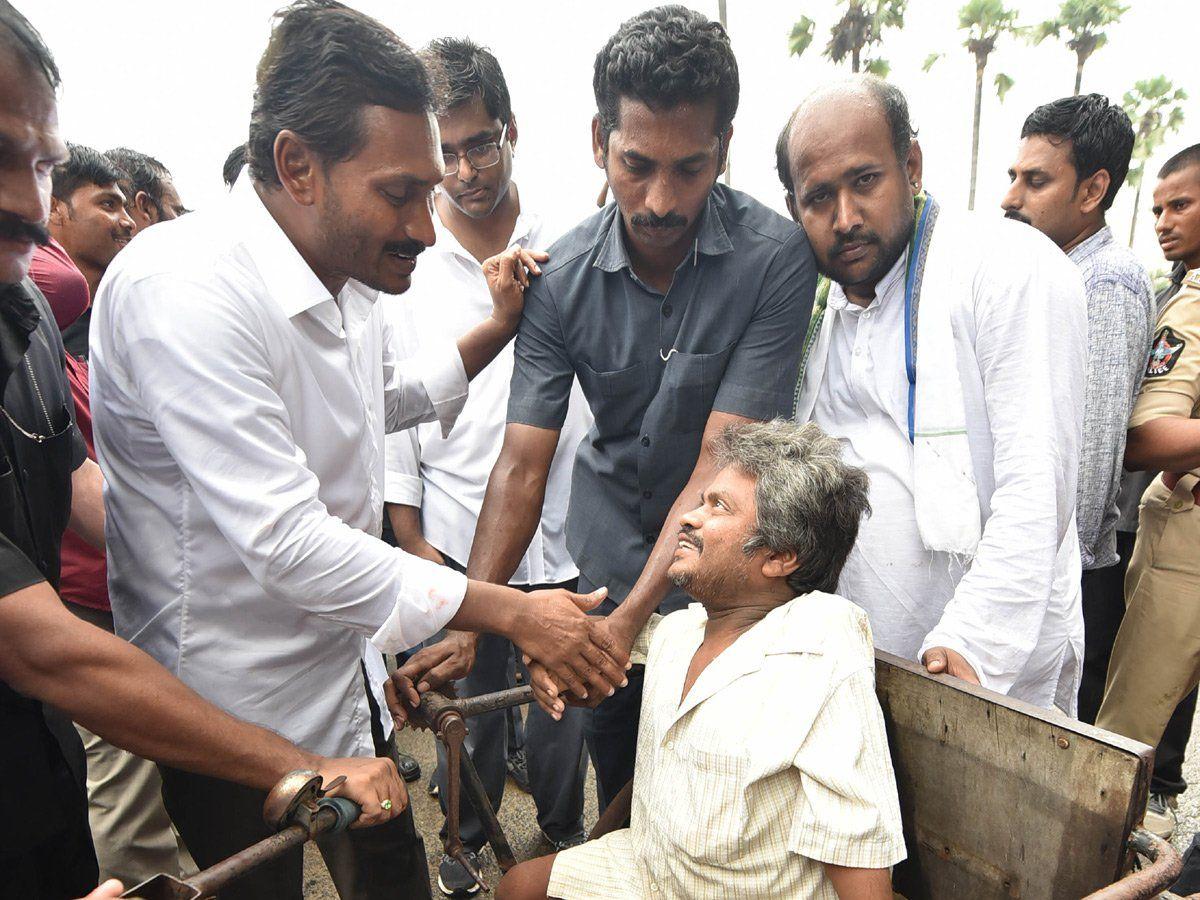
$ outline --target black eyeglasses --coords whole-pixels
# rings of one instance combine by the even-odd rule
[[[472,168],[477,170],[491,167],[497,164],[501,158],[501,149],[506,139],[507,129],[507,123],[502,129],[498,140],[483,143],[469,149],[462,154],[466,159]],[[443,151],[444,174],[449,175],[457,172],[460,166],[460,155],[456,153]]]

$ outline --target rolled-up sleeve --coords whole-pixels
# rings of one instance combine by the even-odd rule
[[[468,381],[463,363],[455,342],[447,340],[430,342],[408,348],[411,352],[405,353],[396,338],[389,318],[384,315],[383,334],[383,352],[385,419],[385,431],[390,434],[436,418],[441,427],[443,437],[447,436],[466,402],[468,394]]]
[[[166,275],[131,284],[110,315],[119,323],[120,366],[127,372],[154,372],[135,381],[138,398],[163,443],[214,524],[258,584],[271,595],[366,634],[386,653],[406,648],[434,634],[457,612],[465,593],[466,579],[460,574],[412,556],[342,522],[320,501],[318,480],[293,436],[289,412],[276,388],[267,340],[251,306],[201,285]],[[424,388],[397,403],[417,416]],[[176,302],[164,305],[162,296],[171,296]]]
[[[713,405],[713,410],[760,420],[789,415],[791,411],[803,340],[813,305],[816,281],[815,263],[806,235],[799,228],[779,249],[767,270],[754,316],[733,350]]]
[[[830,693],[793,763],[799,771],[803,789],[789,830],[788,851],[825,863],[854,868],[887,868],[905,859],[906,853],[894,772],[891,764],[883,719],[875,694],[873,672],[867,667],[851,672]]]
[[[511,381],[507,421],[555,430],[562,429],[568,409],[574,370],[567,353],[557,310],[545,276],[533,282],[527,294],[522,320],[515,340],[513,373]]]

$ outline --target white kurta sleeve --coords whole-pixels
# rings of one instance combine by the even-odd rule
[[[289,412],[277,391],[270,347],[252,304],[174,276],[155,276],[128,286],[111,314],[122,367],[159,437],[211,519],[257,583],[270,594],[370,636],[384,652],[407,648],[439,631],[456,612],[465,596],[466,578],[448,569],[412,556],[342,522],[320,501],[318,480],[292,435]],[[397,379],[398,405],[415,411],[434,391],[403,388]]]
[[[423,495],[423,484],[420,473],[421,449],[417,426],[411,426],[401,431],[385,434],[385,475],[384,502],[420,508]],[[414,357],[419,351],[417,332],[409,306],[400,297],[390,297],[383,301],[395,305],[384,313],[384,345],[393,351],[389,354],[385,351],[385,366],[400,366],[404,360]],[[450,350],[462,366],[455,346]]]
[[[389,316],[384,315],[383,342],[385,432],[392,433],[435,419],[440,423],[443,437],[448,435],[468,396],[468,380],[456,343],[448,340],[430,343],[413,349],[412,355],[402,356],[403,348],[399,346]],[[399,298],[390,298],[392,302],[400,302]]]
[[[975,347],[991,435],[995,486],[977,552],[937,625],[924,639],[918,659],[932,646],[945,646],[964,654],[986,687],[1006,693],[1026,667],[1039,640],[1054,584],[1056,560],[1065,539],[1076,540],[1075,511],[1083,413],[1087,336],[1086,300],[1079,271],[1052,243],[1037,232],[1008,228],[1005,242],[991,249],[973,284]]]

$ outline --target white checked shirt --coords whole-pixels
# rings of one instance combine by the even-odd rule
[[[837,898],[822,864],[885,869],[906,858],[901,820],[883,720],[874,691],[874,658],[867,616],[845,598],[812,592],[773,610],[712,661],[679,702],[689,665],[703,638],[707,615],[698,603],[662,618],[654,616],[637,643],[644,649],[651,628],[635,770],[631,826],[557,855],[547,893],[563,900],[635,898]]]
[[[452,434],[446,436],[435,422],[387,436],[385,501],[420,508],[423,535],[435,548],[466,565],[489,478],[503,443],[514,354],[511,342],[472,380],[470,396],[458,418]],[[380,298],[401,358],[413,357],[424,346],[448,343],[490,314],[493,304],[480,263],[435,216],[436,244],[421,257],[421,271],[412,288],[402,296]],[[540,522],[510,583],[520,585],[561,583],[579,575],[566,547],[565,526],[575,452],[591,423],[590,411],[576,380],[548,477]],[[518,217],[509,244],[544,251],[552,241],[538,216],[524,212]]]
[[[203,696],[239,717],[275,730],[310,751],[330,755],[374,755],[361,666],[369,638],[384,651],[411,646],[442,628],[460,606],[467,582],[460,575],[387,546],[380,539],[384,483],[383,434],[435,416],[449,429],[466,396],[466,377],[454,346],[428,346],[424,355],[399,366],[375,292],[353,282],[332,298],[243,178],[223,203],[142,233],[110,266],[97,295],[92,331],[91,395],[96,447],[104,473],[109,586],[118,633],[149,653]]]

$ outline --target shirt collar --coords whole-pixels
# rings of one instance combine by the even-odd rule
[[[693,266],[697,264],[699,254],[715,256],[730,252],[734,249],[723,222],[715,188],[709,194],[695,237],[691,254]],[[623,219],[618,207],[614,203],[612,216],[599,253],[592,266],[608,272],[616,272],[623,268],[632,268],[625,241]]]
[[[1073,261],[1077,262],[1088,257],[1104,247],[1115,242],[1110,226],[1105,225],[1098,231],[1068,251],[1067,256]]]
[[[290,239],[279,226],[256,193],[252,177],[242,177],[234,184],[229,200],[235,207],[235,221],[242,222],[243,242],[262,280],[267,292],[290,319],[324,302],[335,299],[306,262]],[[371,303],[377,298],[378,292],[350,279],[345,287]]]
[[[464,248],[452,232],[442,222],[440,216],[435,212],[433,219],[436,239],[432,251],[460,257],[475,265],[480,265],[473,255]],[[524,247],[529,247],[532,238],[540,223],[540,218],[534,213],[522,210],[515,221],[513,231],[507,243],[508,247],[518,244]],[[545,249],[543,246],[535,249]]]

